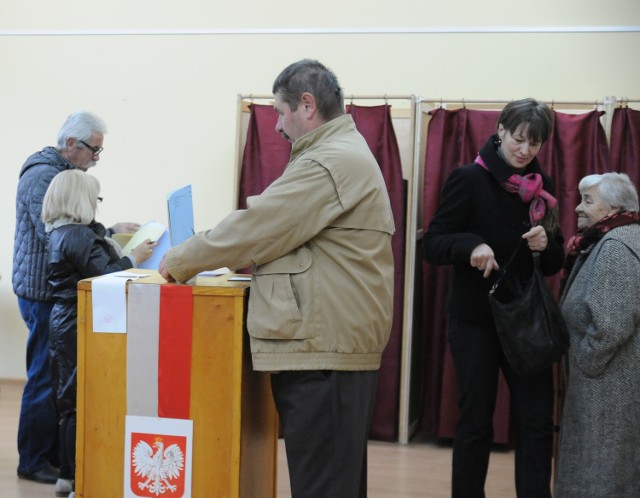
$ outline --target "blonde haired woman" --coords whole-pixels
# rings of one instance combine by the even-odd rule
[[[156,244],[147,240],[133,250],[131,256],[121,257],[114,242],[107,237],[105,227],[94,220],[101,186],[96,178],[79,170],[67,170],[56,175],[50,184],[43,200],[42,217],[48,236],[48,280],[52,287],[54,303],[49,323],[49,341],[52,375],[52,383],[60,424],[60,475],[56,484],[56,496],[74,496],[73,485],[75,470],[76,386],[77,354],[77,284],[79,280],[128,269],[136,266],[149,258]]]

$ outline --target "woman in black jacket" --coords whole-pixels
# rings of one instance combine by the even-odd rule
[[[117,244],[106,236],[106,229],[94,220],[100,186],[96,178],[79,170],[67,170],[56,175],[49,185],[43,201],[42,218],[49,236],[48,245],[48,280],[52,287],[54,303],[49,324],[49,339],[53,389],[60,422],[60,475],[56,485],[56,496],[66,496],[72,493],[75,470],[76,387],[77,353],[77,283],[82,279],[106,274],[131,268],[145,261],[151,256],[154,244],[147,240],[134,249],[130,256],[122,257],[118,253]]]
[[[552,181],[541,169],[535,157],[552,130],[553,114],[548,107],[532,99],[509,102],[500,114],[496,134],[489,138],[473,163],[454,170],[444,185],[440,203],[423,241],[423,256],[427,262],[440,265],[451,264],[453,268],[447,306],[449,317],[448,340],[455,368],[459,392],[459,417],[454,440],[452,474],[452,498],[483,498],[493,434],[492,422],[496,401],[499,371],[502,370],[509,386],[516,430],[516,488],[518,497],[550,498],[553,392],[553,377],[551,368],[533,377],[522,378],[511,369],[504,356],[495,328],[487,295],[502,266],[519,244],[523,244],[510,267],[510,273],[525,277],[532,274],[532,251],[540,251],[543,274],[551,275],[559,271],[563,261],[563,240],[557,225],[557,209]]]

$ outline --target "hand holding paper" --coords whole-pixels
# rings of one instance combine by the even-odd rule
[[[135,259],[137,267],[139,266],[150,258],[153,254],[154,248],[158,246],[158,242],[153,242],[147,238],[145,241],[140,244],[132,250],[130,255]]]
[[[157,222],[152,221],[142,226],[132,237],[123,248],[123,254],[126,256],[130,255],[134,248],[135,248],[148,239],[152,242],[158,242],[166,230],[165,226]]]
[[[166,252],[170,247],[170,243],[168,233],[166,227],[160,223],[153,221],[142,226],[138,232],[136,232],[123,248],[123,254],[126,256],[131,255],[133,250],[138,247],[147,240],[155,244],[152,248],[152,254],[138,266],[139,268],[150,269],[157,269],[160,261]]]

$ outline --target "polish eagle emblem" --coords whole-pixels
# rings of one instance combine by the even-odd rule
[[[184,453],[178,444],[171,444],[165,449],[162,437],[155,437],[153,447],[146,442],[141,440],[137,443],[132,453],[132,464],[134,468],[135,475],[140,476],[139,488],[151,494],[158,496],[168,491],[172,492],[176,490],[177,486],[169,481],[179,478],[181,472],[184,468]]]

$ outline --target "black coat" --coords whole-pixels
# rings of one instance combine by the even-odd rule
[[[76,409],[77,332],[77,285],[80,280],[132,268],[132,262],[128,257],[120,258],[112,247],[104,238],[106,231],[100,223],[92,223],[91,225],[69,224],[58,227],[49,234],[48,249],[48,280],[53,290],[54,303],[49,324],[49,336],[53,386],[59,411],[64,413]]]
[[[434,265],[453,265],[447,308],[451,316],[474,324],[491,325],[493,321],[487,297],[489,291],[498,276],[497,270],[486,280],[482,272],[470,265],[470,257],[474,248],[484,242],[494,251],[496,260],[502,268],[515,248],[521,241],[521,236],[531,228],[529,217],[529,205],[522,202],[517,193],[509,193],[499,183],[515,173],[522,174],[537,173],[542,174],[544,189],[553,195],[554,189],[550,178],[543,172],[535,159],[522,171],[512,168],[497,154],[494,134],[481,149],[480,154],[489,171],[475,163],[463,166],[453,171],[443,187],[440,203],[423,239],[423,258]],[[552,275],[560,270],[564,257],[562,236],[559,231],[550,235],[547,247],[540,255],[544,275]],[[532,254],[524,242],[511,266],[511,271],[522,276],[529,276],[532,272]]]

